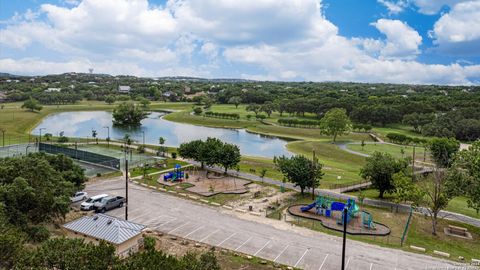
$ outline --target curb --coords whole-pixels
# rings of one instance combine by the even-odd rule
[[[448,253],[435,250],[432,252],[436,255],[437,255],[449,258],[450,256],[450,254]]]
[[[425,248],[416,246],[410,245],[410,249],[411,249],[422,252],[426,252],[426,249]]]

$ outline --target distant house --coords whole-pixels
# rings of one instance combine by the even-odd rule
[[[188,94],[191,92],[191,88],[188,86],[184,86],[184,91],[187,95]]]
[[[121,93],[129,93],[131,91],[131,87],[129,86],[119,86],[118,88],[118,92]]]
[[[103,214],[95,214],[97,215],[83,217],[63,225],[68,237],[73,238],[80,238],[87,242],[98,244],[101,239],[112,244],[115,248],[115,253],[121,257],[125,257],[132,253],[137,252],[140,247],[143,246],[143,238],[142,233],[146,226]]]
[[[43,92],[49,92],[47,93],[54,92],[60,92],[61,90],[61,88],[48,88]]]
[[[163,96],[168,98],[169,97],[177,95],[173,92],[171,91],[167,91],[162,94]]]

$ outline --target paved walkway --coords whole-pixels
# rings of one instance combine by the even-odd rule
[[[268,260],[296,267],[311,270],[340,269],[341,262],[342,242],[341,238],[321,233],[304,228],[293,226],[284,222],[235,212],[217,207],[213,207],[148,189],[130,183],[129,188],[129,220],[146,225],[155,230],[214,246],[259,257]],[[432,269],[443,269],[452,268],[454,264],[445,260],[399,250],[384,248],[347,239],[346,258],[347,270],[373,270]],[[124,195],[124,181],[121,177],[111,180],[87,184],[86,191],[92,195],[103,193],[107,193],[115,195]],[[123,218],[125,207],[107,212],[107,214]]]

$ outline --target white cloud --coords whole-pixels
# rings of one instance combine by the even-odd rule
[[[419,12],[425,14],[430,15],[437,14],[444,6],[452,7],[459,3],[463,2],[472,1],[470,0],[410,0],[419,8]]]
[[[377,0],[377,2],[383,5],[388,9],[390,14],[397,14],[401,12],[408,6],[408,2],[405,0],[394,1],[386,0]]]
[[[479,83],[480,65],[428,65],[413,61],[420,51],[422,39],[416,31],[401,21],[381,19],[373,24],[387,37],[383,40],[362,38],[346,38],[339,35],[337,27],[325,18],[320,0],[169,0],[165,6],[152,6],[145,0],[84,0],[70,6],[42,5],[38,12],[42,16],[22,15],[5,25],[0,26],[0,49],[8,46],[10,51],[22,52],[22,57],[0,56],[0,71],[21,74],[38,74],[59,73],[71,71],[85,72],[91,67],[100,73],[152,76],[180,75],[202,77],[237,77],[274,80],[351,81],[372,82],[464,84]],[[41,55],[38,51],[47,52]]]
[[[378,21],[372,24],[381,32],[387,37],[385,46],[381,50],[381,56],[388,59],[401,58],[406,59],[410,59],[416,57],[420,52],[419,47],[422,42],[422,38],[417,31],[413,29],[403,22],[398,20],[380,19]]]
[[[440,47],[453,53],[473,54],[478,55],[480,52],[480,1],[470,1],[455,5],[451,11],[441,16],[441,18],[435,23],[434,28],[431,34],[435,41]]]

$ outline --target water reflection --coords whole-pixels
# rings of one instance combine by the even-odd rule
[[[286,141],[278,138],[250,133],[242,129],[234,129],[212,128],[172,122],[162,119],[163,113],[153,112],[147,118],[142,121],[142,126],[138,127],[117,127],[112,125],[112,116],[110,112],[100,111],[95,111],[91,112],[67,112],[55,114],[47,117],[33,130],[33,134],[38,134],[40,127],[45,128],[41,133],[50,133],[56,135],[63,130],[65,136],[91,138],[91,130],[96,129],[99,138],[107,138],[107,129],[103,127],[110,127],[110,137],[115,140],[121,140],[124,136],[128,132],[134,140],[141,143],[143,139],[143,131],[145,134],[145,142],[148,144],[158,144],[158,138],[161,136],[165,138],[167,146],[177,146],[182,143],[197,139],[205,139],[208,137],[215,137],[227,142],[238,145],[243,155],[270,157],[282,155],[292,155],[285,149]]]

